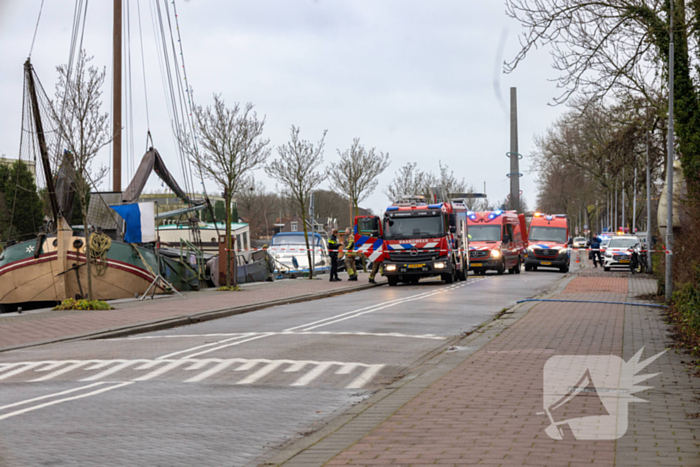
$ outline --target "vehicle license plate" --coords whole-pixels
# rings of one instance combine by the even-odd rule
[[[426,265],[424,264],[412,264],[407,266],[409,267],[407,268],[412,269],[419,269],[424,267]]]
[[[618,262],[623,263],[628,263],[631,261],[629,260],[621,260]]]
[[[540,264],[544,266],[548,266],[552,264],[551,262],[542,261]]]
[[[472,263],[471,266],[474,267],[481,267],[484,265],[481,263]]]

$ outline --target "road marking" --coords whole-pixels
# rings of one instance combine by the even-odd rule
[[[204,380],[224,370],[236,362],[232,360],[227,360],[218,363],[218,364],[194,377],[185,380],[186,383],[193,382],[199,382]],[[206,359],[199,363],[203,363],[202,367],[209,363]],[[194,366],[199,366],[199,364],[196,364],[191,367],[186,369],[195,369]]]
[[[129,381],[117,384],[109,387],[103,388],[87,393],[52,401],[42,404],[36,406],[30,407],[6,414],[0,416],[0,421],[9,418],[29,412],[47,407],[65,402],[76,400],[110,391],[134,383]]]
[[[295,381],[291,386],[305,386],[312,382],[324,373],[333,363],[331,362],[325,362],[319,364],[313,369],[309,372]]]
[[[368,367],[362,374],[346,386],[346,389],[362,388],[382,369],[383,365],[374,365]]]
[[[20,367],[13,370],[0,374],[0,380],[6,379],[11,377],[22,373],[28,370],[44,364],[56,363],[52,361],[50,362],[36,362],[16,363],[6,368],[11,368],[16,366]]]
[[[345,332],[341,331],[281,331],[269,332],[265,331],[263,332],[252,332],[229,334],[225,333],[207,334],[170,335],[139,337],[131,338],[122,338],[108,339],[109,341],[124,340],[152,339],[161,338],[200,338],[215,337],[238,336],[246,337],[264,334],[275,336],[278,335],[342,335],[353,336],[386,337],[409,338],[423,339],[444,340],[448,338],[432,334],[422,334],[386,333],[377,333],[357,331],[358,332],[349,331]],[[178,352],[158,358],[164,358],[186,352],[187,350]],[[226,340],[205,344],[208,346],[224,343]],[[187,349],[190,351],[194,349]]]
[[[184,382],[201,382],[237,364],[228,375],[237,379],[234,374],[253,370],[253,373],[242,377],[235,384],[255,384],[278,369],[282,373],[300,372],[305,371],[291,386],[304,386],[312,383],[333,366],[338,366],[333,375],[349,375],[355,372],[363,372],[346,387],[360,389],[366,385],[376,373],[387,365],[381,364],[371,364],[351,362],[302,360],[277,359],[279,360],[232,358],[228,359],[212,358],[192,359],[146,360],[142,359],[128,360],[117,359],[113,360],[78,360],[27,362],[14,363],[22,372],[15,373],[15,377],[32,368],[36,369],[25,382],[47,381],[74,372],[80,375],[87,371],[98,371],[94,375],[78,379],[80,382],[93,381],[101,377],[110,376],[114,379],[131,382],[152,380],[180,368],[185,376]],[[54,370],[38,378],[33,378],[37,372],[42,371],[46,366]],[[116,373],[127,372],[120,379]],[[192,377],[194,371],[198,372]]]
[[[187,349],[179,351],[174,352],[157,358],[160,359],[166,359],[176,355],[180,355],[181,354],[186,353],[203,348],[214,346],[222,343],[229,342],[234,340],[243,338],[248,337],[256,333],[247,333],[245,334],[237,334],[233,337],[228,339],[221,340],[216,342],[200,345]]]
[[[4,406],[0,406],[0,411],[10,408],[31,403],[36,401],[43,400],[67,394],[97,386],[107,384],[107,382],[98,382],[89,385],[76,388],[42,396],[13,403]]]
[[[253,384],[259,380],[266,376],[276,369],[284,363],[284,361],[275,361],[269,363],[257,371],[248,376],[242,380],[236,383],[240,385],[249,384]]]

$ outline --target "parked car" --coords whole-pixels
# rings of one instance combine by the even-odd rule
[[[629,268],[631,257],[630,249],[634,248],[640,244],[640,240],[636,236],[630,235],[612,237],[607,246],[604,257],[604,270],[609,272],[612,267],[622,267]]]
[[[275,273],[282,274],[301,274],[309,272],[309,264],[305,238],[303,232],[282,232],[273,236],[268,251],[275,265]],[[311,247],[312,259],[315,265],[314,270],[315,274],[330,271],[330,260],[325,239],[318,233],[309,233],[309,246]]]
[[[573,240],[573,245],[571,245],[575,248],[586,248],[587,246],[587,242],[586,238],[582,237],[575,237]]]

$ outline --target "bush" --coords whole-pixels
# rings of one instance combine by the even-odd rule
[[[218,288],[217,291],[239,291],[241,290],[240,287],[231,285],[233,286],[223,286]]]
[[[65,300],[60,304],[53,308],[55,310],[113,310],[114,308],[104,301],[100,300],[76,300],[71,298]]]

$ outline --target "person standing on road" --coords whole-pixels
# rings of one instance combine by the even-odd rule
[[[357,272],[355,268],[355,261],[354,242],[354,236],[349,226],[345,231],[345,241],[344,245],[345,263],[345,267],[349,277],[348,281],[357,281]]]
[[[602,241],[596,232],[592,238],[591,237],[590,245],[594,267],[598,268],[598,264],[603,265],[602,254],[601,256],[600,246]]]
[[[330,282],[341,281],[338,276],[338,250],[340,245],[337,237],[338,233],[338,229],[333,229],[331,236],[328,242],[328,250],[331,261]]]

